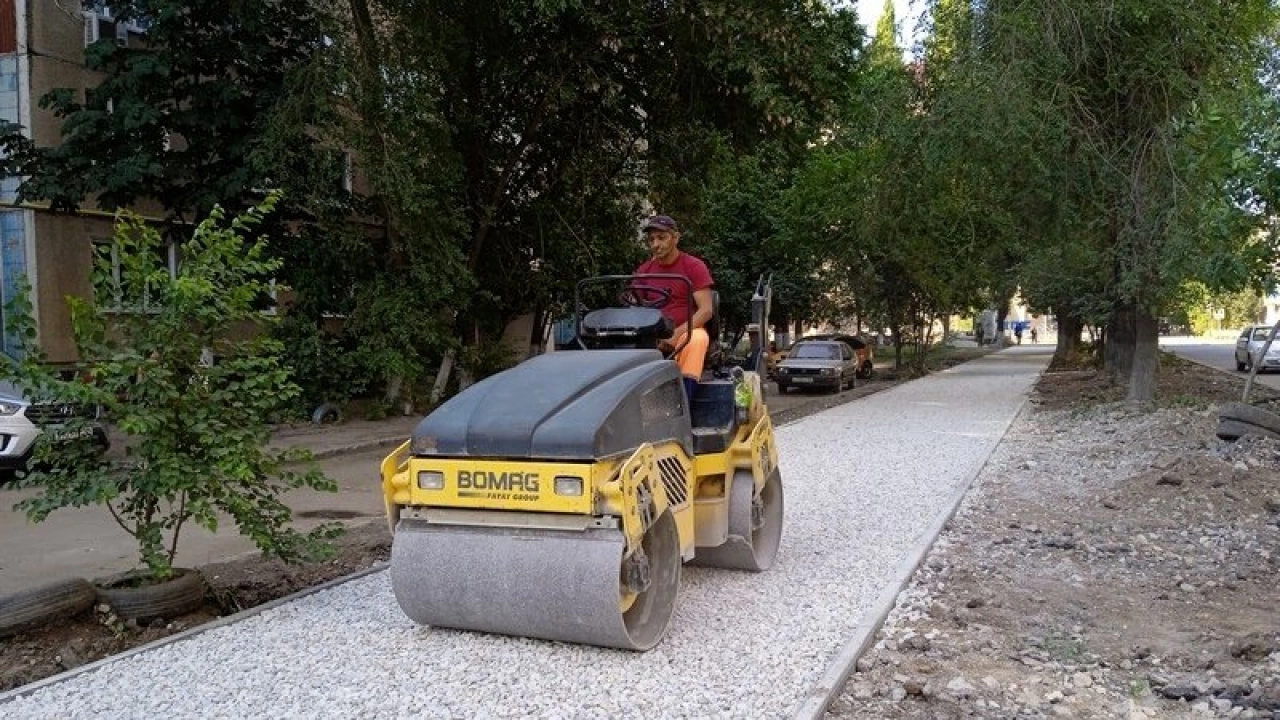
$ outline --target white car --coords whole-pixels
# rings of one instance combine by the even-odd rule
[[[16,471],[25,470],[33,449],[33,444],[39,433],[47,431],[54,432],[54,440],[65,440],[92,435],[104,450],[107,445],[107,437],[104,429],[96,422],[73,431],[62,427],[65,422],[81,412],[81,408],[74,405],[58,405],[46,403],[31,403],[12,383],[0,381],[0,481],[7,479]]]
[[[1258,364],[1258,372],[1262,372],[1272,369],[1280,369],[1280,335],[1274,342],[1261,362],[1257,362],[1261,355],[1262,349],[1273,327],[1269,325],[1253,325],[1243,329],[1236,341],[1234,356],[1237,371],[1247,371],[1252,370],[1254,364]]]

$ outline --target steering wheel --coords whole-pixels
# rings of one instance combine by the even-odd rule
[[[650,308],[661,308],[666,306],[672,298],[672,291],[667,288],[643,284],[634,284],[618,292],[619,301],[628,306]],[[656,294],[656,298],[648,297]]]

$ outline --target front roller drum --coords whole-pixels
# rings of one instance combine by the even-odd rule
[[[698,547],[692,565],[759,572],[769,569],[773,565],[780,543],[784,511],[784,501],[780,470],[774,468],[760,492],[756,494],[752,472],[748,470],[735,471],[729,493],[728,504],[729,519],[728,536],[724,543],[716,547]]]
[[[670,513],[663,513],[648,530],[642,543],[645,560],[644,587],[637,592],[635,563],[624,561],[625,540],[621,531],[613,529],[574,531],[429,524],[414,520],[401,520],[393,537],[390,571],[393,591],[402,610],[414,621],[426,625],[643,651],[652,648],[663,638],[672,616],[680,578],[681,560],[676,528]]]

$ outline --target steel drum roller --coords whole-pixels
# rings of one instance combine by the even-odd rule
[[[628,600],[620,581],[625,544],[621,530],[605,529],[574,531],[428,524],[409,520],[401,521],[393,537],[390,570],[393,590],[400,607],[410,619],[426,625],[647,651],[661,639],[670,620],[679,583],[681,565],[676,528],[669,513],[664,513],[645,536],[643,547],[649,562],[650,582],[646,590]]]

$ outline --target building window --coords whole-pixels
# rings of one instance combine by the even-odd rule
[[[130,34],[144,34],[150,26],[150,21],[145,18],[137,17],[126,21],[121,19],[108,2],[101,0],[89,0],[84,3],[84,9],[82,14],[84,26],[84,44],[86,48],[99,40],[114,38],[117,44],[124,48],[130,45]]]
[[[103,308],[109,312],[156,312],[159,308],[157,302],[152,296],[151,288],[144,283],[140,288],[125,278],[118,246],[114,244],[110,238],[93,237],[95,253],[110,254],[111,276],[110,285],[112,298]],[[146,269],[148,274],[163,270],[171,280],[177,277],[181,256],[180,247],[175,241],[168,241],[157,248],[150,264]]]

